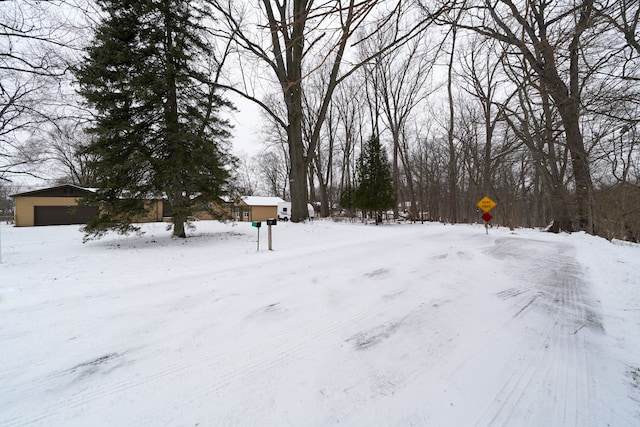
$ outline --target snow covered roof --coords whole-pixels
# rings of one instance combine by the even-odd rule
[[[250,206],[278,206],[279,203],[284,203],[285,201],[279,197],[274,197],[252,196],[244,196],[240,199],[247,205]]]

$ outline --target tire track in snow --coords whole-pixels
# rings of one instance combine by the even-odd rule
[[[50,411],[45,410],[40,416],[35,416],[44,408],[40,408],[34,412],[30,410],[15,410],[19,405],[19,401],[14,402],[6,407],[16,413],[29,413],[33,422],[44,420],[52,414],[57,414],[68,408],[75,408],[80,407],[89,402],[102,399],[101,393],[108,395],[113,395],[128,389],[142,386],[148,383],[153,383],[172,375],[195,369],[194,367],[214,362],[225,355],[211,352],[197,359],[190,364],[173,363],[139,380],[118,380],[114,382],[105,382],[103,387],[99,387],[94,391],[74,393],[70,399],[52,404]],[[65,384],[71,382],[75,379],[70,376],[71,369],[64,369],[49,374],[45,376],[16,385],[11,385],[11,393],[15,396],[23,396],[35,393],[43,394],[43,391],[60,389],[64,384],[60,382],[68,378]],[[308,327],[313,321],[309,320],[295,325],[288,325],[276,332],[265,337],[261,344],[247,345],[237,348],[238,352],[248,352],[258,349],[270,340],[276,340],[280,336],[285,336],[289,333],[298,329]],[[183,285],[176,284],[174,278],[167,278],[156,282],[156,286],[165,289],[168,285],[170,292]],[[144,291],[148,285],[143,283],[129,287],[125,290],[128,294]],[[237,266],[228,266],[220,270],[222,274],[237,270]],[[192,274],[185,276],[189,281],[202,279],[200,274]],[[23,421],[17,417],[9,420],[10,425],[22,425]],[[14,369],[19,372],[24,369],[29,369],[30,365],[24,363]],[[0,424],[3,424],[3,415],[8,416],[11,412],[7,411],[0,415]],[[43,360],[44,355],[34,355],[32,360]],[[97,358],[108,349],[98,349]],[[110,293],[99,296],[110,298]],[[84,295],[74,297],[74,299],[84,298]],[[304,255],[297,254],[297,257],[304,259]],[[8,375],[12,372],[3,372],[3,375]]]
[[[278,349],[276,352],[261,356],[235,369],[216,375],[215,380],[208,384],[202,384],[190,390],[191,395],[199,397],[189,402],[190,406],[199,408],[211,404],[212,396],[224,390],[227,400],[229,394],[237,395],[231,401],[241,401],[246,393],[245,389],[228,389],[227,387],[243,378],[262,377],[274,368],[285,366],[301,354],[315,354],[312,349],[317,348],[319,352],[326,350],[327,345],[341,345],[350,340],[336,339],[332,338],[347,326],[364,321],[382,312],[387,312],[395,306],[410,300],[402,291],[392,295],[382,295],[378,303],[344,320],[331,322],[321,320],[318,324],[328,324],[328,326],[313,331],[308,327],[306,331],[296,334],[294,341],[288,336],[283,337],[284,341],[271,346]],[[265,425],[260,408],[252,407],[242,407],[237,411],[211,415],[204,424],[217,425]],[[138,418],[140,424],[154,425],[165,422],[166,418],[156,418],[156,411],[151,410]],[[398,322],[403,323],[407,318],[424,309],[427,305],[422,301],[418,306],[402,317]],[[230,363],[222,362],[221,366],[236,366],[235,353],[227,355]],[[264,349],[264,345],[260,345],[258,349]]]
[[[595,426],[603,425],[600,415],[592,409],[597,398],[593,368],[589,359],[589,344],[586,330],[598,333],[604,330],[591,300],[588,285],[583,281],[571,246],[541,242],[525,242],[514,239],[497,239],[495,248],[489,251],[492,255],[503,259],[513,255],[515,272],[520,264],[532,266],[532,270],[518,273],[534,277],[534,287],[522,292],[508,290],[498,293],[497,297],[512,296],[515,313],[508,327],[517,327],[526,333],[533,332],[532,341],[525,345],[519,345],[510,355],[501,373],[505,375],[493,398],[477,420],[476,426],[540,425]],[[540,396],[548,396],[543,402],[539,401]]]
[[[197,283],[192,285],[190,291],[196,299],[211,292],[212,288],[208,284],[208,279],[203,279],[200,273],[193,273],[182,276],[180,281],[176,282],[175,278],[170,277],[154,282],[154,287],[162,290],[160,301],[168,300],[167,295],[174,293],[179,294],[184,291],[184,282]],[[44,388],[48,389],[50,385],[55,386],[54,382],[68,376],[69,370],[60,370],[26,383],[12,386],[20,389],[21,394],[36,392]],[[35,365],[46,366],[47,353],[30,354],[30,360],[24,359],[20,366],[0,371],[0,377],[20,374],[25,370],[30,369]],[[118,289],[118,293],[123,293],[137,295],[147,290],[147,282],[133,285],[124,289]],[[314,323],[310,320],[297,325],[289,325],[273,335],[268,335],[267,340],[276,338],[300,327]],[[73,296],[64,302],[65,305],[78,306],[87,296],[83,294]],[[309,254],[305,253],[286,254],[287,262],[293,262],[297,259],[306,259]],[[236,264],[219,269],[218,274],[223,277],[227,274],[239,270]],[[97,357],[113,351],[112,346],[104,347],[92,347]],[[335,247],[341,249],[358,246],[352,242],[336,242]],[[112,293],[101,292],[91,298],[108,299],[114,297]],[[281,259],[286,257],[284,251],[277,254],[269,254],[270,258]],[[110,316],[119,317],[124,315],[120,306],[117,312],[112,312]],[[258,290],[255,295],[261,295],[274,291],[270,290]],[[129,306],[125,308],[130,311],[139,310],[139,307]],[[69,323],[68,318],[55,323],[60,324]],[[343,255],[335,255],[335,260],[340,260]],[[28,308],[25,315],[30,315]],[[42,306],[36,309],[41,310]]]
[[[223,389],[235,379],[269,369],[291,359],[308,347],[343,329],[346,325],[366,319],[399,303],[403,299],[397,298],[384,298],[377,303],[357,312],[345,320],[329,322],[313,319],[294,325],[289,325],[267,336],[260,342],[242,346],[225,353],[210,352],[194,361],[191,358],[189,363],[173,363],[160,370],[144,376],[92,385],[91,389],[79,391],[38,408],[25,416],[24,411],[16,410],[16,415],[3,421],[2,425],[9,427],[29,425],[44,422],[50,425],[50,420],[62,413],[81,408],[92,402],[116,396],[126,391],[152,385],[160,381],[171,383],[171,378],[177,378],[188,375],[196,375],[198,371],[224,366],[226,361],[236,361],[238,354],[258,354],[269,343],[273,344],[273,340],[280,340],[277,351],[267,357],[262,357],[247,364],[238,369],[227,371],[215,376],[216,380],[211,384],[199,387],[196,395],[205,396]],[[27,385],[26,389],[45,388],[51,381],[65,375],[66,371],[56,373],[37,382],[37,388],[32,382]],[[153,425],[154,412],[150,412],[139,418],[141,424]],[[292,341],[288,339],[291,331],[306,339]],[[159,423],[166,423],[167,419],[161,419]],[[319,329],[317,325],[328,325]]]

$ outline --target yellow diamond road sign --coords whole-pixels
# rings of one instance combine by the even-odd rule
[[[489,198],[485,196],[477,203],[477,206],[485,212],[489,212],[492,208],[496,206],[495,202]]]

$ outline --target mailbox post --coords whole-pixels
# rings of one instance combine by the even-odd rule
[[[277,220],[274,218],[270,218],[267,220],[268,230],[268,250],[273,250],[272,247],[272,226],[278,225],[277,224]]]
[[[261,222],[259,221],[253,221],[252,224],[252,226],[257,228],[258,229],[257,246],[257,251],[259,251],[259,238],[260,234]]]

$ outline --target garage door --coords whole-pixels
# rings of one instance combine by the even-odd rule
[[[38,226],[47,225],[58,225],[81,224],[86,224],[91,218],[97,214],[97,209],[93,207],[84,207],[60,206],[34,206],[34,225]]]

